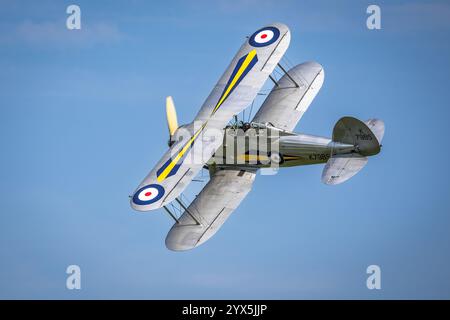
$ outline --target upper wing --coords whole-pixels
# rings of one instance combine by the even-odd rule
[[[276,23],[257,31],[245,42],[203,105],[194,122],[184,128],[189,133],[183,135],[166,153],[137,189],[131,199],[131,206],[136,210],[145,211],[159,208],[169,203],[183,191],[203,166],[222,143],[222,137],[218,137],[217,133],[223,134],[222,130],[234,114],[237,114],[248,106],[253,100],[279,61],[289,45],[290,35],[288,28],[284,24]]]
[[[169,249],[179,251],[191,249],[203,243],[213,236],[250,191],[256,175],[254,172],[235,170],[219,170],[213,175],[208,183],[186,210],[190,213],[185,212],[173,226],[166,237],[166,245]]]
[[[252,121],[262,123],[268,122],[278,128],[289,131],[293,131],[296,125],[315,97],[323,84],[324,78],[324,71],[320,64],[313,62],[307,62],[296,66],[288,71],[288,73],[300,87],[296,87],[294,83],[286,74],[278,81],[278,86],[274,87],[256,114]]]
[[[288,47],[290,40],[290,31],[284,24],[276,23],[260,29],[253,33],[242,46],[206,100],[195,118],[195,121],[208,121],[209,125],[221,129],[226,125],[233,115],[237,114],[250,105],[284,54]]]

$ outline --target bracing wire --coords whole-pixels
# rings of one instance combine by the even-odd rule
[[[253,108],[254,104],[254,101],[256,100],[253,100],[250,108],[249,117],[247,122],[250,122]]]
[[[289,68],[293,68],[294,66],[290,59],[289,59],[287,55],[284,55],[282,58],[282,60],[285,60],[285,62],[288,66]]]

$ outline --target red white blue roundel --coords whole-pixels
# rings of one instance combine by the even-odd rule
[[[132,199],[135,204],[140,205],[146,205],[151,204],[161,199],[164,194],[165,190],[164,189],[161,185],[155,184],[151,184],[141,188],[134,194],[133,199]]]
[[[249,39],[249,44],[255,47],[262,47],[267,46],[275,42],[279,38],[280,32],[276,27],[265,27],[255,32]]]

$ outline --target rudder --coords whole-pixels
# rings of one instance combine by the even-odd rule
[[[369,156],[377,154],[380,152],[380,144],[377,137],[373,131],[363,122],[355,118],[351,117],[342,117],[335,125],[333,131],[332,139],[334,142],[338,142],[355,145],[355,151],[363,156]],[[384,125],[383,127],[383,134],[384,132]]]

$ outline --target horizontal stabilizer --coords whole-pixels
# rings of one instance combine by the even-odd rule
[[[322,175],[322,182],[328,185],[335,185],[344,182],[349,179],[357,173],[366,165],[368,161],[367,157],[360,155],[356,153],[350,153],[352,154],[336,155],[329,159],[326,165],[323,170]]]
[[[381,144],[385,131],[385,126],[383,121],[379,119],[370,119],[366,121],[365,122],[365,123],[372,132],[373,132],[377,139],[380,144]]]

